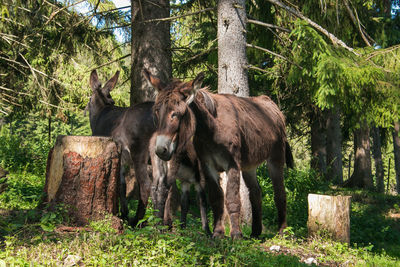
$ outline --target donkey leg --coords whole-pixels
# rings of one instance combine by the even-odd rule
[[[128,218],[128,205],[126,195],[126,181],[125,176],[128,167],[123,164],[121,164],[120,173],[120,187],[119,187],[121,211],[121,218],[125,220],[129,219]]]
[[[189,208],[189,199],[190,187],[190,183],[184,182],[182,180],[181,187],[182,192],[181,201],[181,227],[184,228],[186,227],[187,219],[187,215]]]
[[[262,196],[261,189],[258,182],[256,175],[256,168],[248,171],[242,171],[243,176],[245,183],[249,190],[249,195],[251,204],[252,212],[252,230],[251,237],[257,237],[261,234],[262,228]]]
[[[277,160],[273,161],[273,160],[268,161],[268,167],[270,176],[272,181],[274,192],[274,198],[278,213],[278,221],[279,233],[283,235],[283,230],[287,227],[286,216],[286,194],[284,184],[283,176],[284,160]]]
[[[240,199],[240,170],[234,167],[232,167],[226,172],[227,178],[228,176],[225,195],[225,202],[230,219],[231,227],[230,232],[232,240],[233,239],[241,238],[242,236],[239,223],[240,217],[241,204]]]
[[[136,157],[133,160],[133,164],[135,173],[139,186],[140,192],[140,196],[136,214],[130,224],[134,227],[144,217],[151,189],[151,182],[148,176],[147,169],[148,152],[147,148],[149,147],[145,146],[146,149],[137,149]]]
[[[151,153],[152,168],[153,178],[151,190],[151,193],[156,216],[163,220],[165,207],[169,191],[169,188],[167,182],[167,163],[158,158],[155,153]]]
[[[210,231],[208,219],[207,214],[207,209],[206,194],[204,188],[202,188],[200,184],[195,184],[195,186],[199,200],[200,213],[201,215],[202,229],[205,231],[207,235],[211,235],[211,231]]]
[[[213,213],[213,221],[214,219],[213,225],[214,227],[212,236],[215,238],[216,237],[224,236],[224,227],[223,223],[224,201],[224,197],[222,189],[219,182],[219,175],[217,171],[209,165],[205,164],[202,164],[202,168],[204,172],[208,186],[208,194],[209,200]]]

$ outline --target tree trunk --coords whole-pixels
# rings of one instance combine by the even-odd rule
[[[131,12],[132,16],[131,21],[132,25],[131,58],[131,96],[130,98],[131,106],[136,103],[140,103],[145,101],[154,100],[155,97],[154,90],[148,83],[142,74],[143,68],[147,68],[151,73],[159,78],[163,81],[169,81],[172,74],[171,52],[170,25],[168,21],[164,22],[160,21],[152,22],[142,22],[147,20],[161,18],[169,17],[170,9],[169,1],[165,0],[141,1],[143,0],[131,0]]]
[[[394,128],[392,133],[393,137],[394,155],[395,164],[396,180],[396,189],[398,194],[400,194],[400,139],[399,135],[400,127],[400,122],[398,121],[397,120],[394,124]]]
[[[49,154],[46,171],[45,191],[46,195],[45,201],[52,207],[58,204],[63,204],[67,209],[72,223],[81,226],[87,224],[90,219],[102,219],[106,213],[114,215],[118,214],[120,154],[116,145],[111,138],[105,137],[79,136],[58,136],[55,144]],[[117,229],[123,226],[118,224]]]
[[[321,110],[317,109],[317,110],[312,112],[310,117],[311,131],[311,168],[315,169],[320,175],[324,176],[326,173],[326,130],[324,126],[323,118]]]
[[[372,137],[373,141],[373,145],[372,148],[375,165],[375,174],[376,178],[377,190],[378,192],[383,193],[384,191],[384,171],[382,158],[381,145],[381,138],[379,128],[375,127],[374,126],[371,130]]]
[[[350,179],[346,181],[345,186],[352,187],[356,187],[372,189],[373,187],[373,183],[371,169],[371,162],[369,133],[369,129],[365,121],[358,130],[354,130],[354,152],[355,156],[354,169],[353,173]]]
[[[249,90],[247,68],[246,43],[246,19],[245,0],[220,0],[218,3],[218,93],[223,93],[234,94],[240,96],[249,96]],[[240,183],[241,217],[242,222],[250,224],[251,220],[251,207],[248,190],[241,174]],[[221,175],[221,185],[224,191],[226,190],[227,178],[227,174]],[[225,213],[226,215],[226,206]]]
[[[327,178],[333,181],[338,184],[341,184],[343,181],[343,175],[342,152],[342,141],[340,121],[340,115],[337,109],[333,110],[328,110],[327,113],[326,127],[327,133],[326,148],[327,156],[326,158],[328,167],[327,168]]]
[[[247,68],[248,66],[246,54],[246,19],[245,0],[220,0],[218,3],[218,93],[228,93],[240,96],[249,96],[249,90]]]
[[[324,230],[328,231],[332,236],[336,240],[349,243],[350,241],[350,204],[351,196],[334,196],[310,194],[308,196],[308,204],[309,208],[308,213],[308,220],[307,224],[310,236],[316,234],[320,231]]]

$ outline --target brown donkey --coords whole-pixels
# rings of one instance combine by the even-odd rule
[[[170,208],[170,203],[165,203],[167,198],[171,198],[172,190],[168,191],[171,185],[175,185],[175,176],[179,176],[182,181],[183,196],[182,199],[182,224],[186,225],[186,215],[188,208],[188,188],[191,188],[189,183],[199,180],[199,174],[195,159],[189,156],[191,152],[186,152],[178,157],[174,157],[173,164],[168,165],[154,154],[155,138],[152,137],[156,129],[156,125],[152,110],[154,102],[149,102],[141,103],[129,108],[115,106],[110,94],[111,90],[115,87],[119,75],[119,71],[102,87],[95,70],[91,72],[90,81],[90,85],[92,89],[92,95],[88,104],[90,123],[92,131],[92,135],[111,136],[121,148],[122,152],[120,182],[120,192],[121,214],[125,220],[128,216],[128,212],[126,196],[126,188],[125,173],[129,171],[128,167],[133,167],[139,187],[140,196],[136,214],[134,218],[130,221],[131,226],[135,226],[144,216],[150,193],[152,194],[153,204],[158,211],[157,215],[164,218],[164,223],[171,223],[172,212]],[[204,194],[198,193],[202,195],[200,201],[202,216],[203,229],[209,232],[207,219],[205,211],[205,199]],[[149,157],[151,157],[153,182],[149,179],[147,172],[147,165]],[[195,183],[196,189],[200,187]]]
[[[201,163],[201,167],[204,172],[209,191],[209,199],[213,210],[214,222],[213,236],[224,236],[224,228],[222,220],[224,205],[224,198],[230,218],[232,238],[237,238],[242,236],[239,224],[240,211],[241,207],[239,191],[240,179],[240,171],[242,171],[244,180],[248,188],[252,210],[252,236],[259,236],[262,230],[261,201],[261,190],[256,177],[256,167],[263,162],[267,161],[270,175],[273,185],[275,202],[278,212],[279,233],[286,227],[286,196],[283,179],[283,172],[285,161],[289,167],[293,167],[293,158],[286,136],[284,116],[274,102],[267,96],[245,98],[227,94],[213,94],[205,90],[200,90],[204,74],[199,74],[193,81],[183,82],[176,80],[166,85],[158,79],[145,70],[145,74],[158,92],[153,109],[158,119],[158,125],[156,141],[156,153],[162,160],[169,160],[174,153],[178,153],[192,142]],[[225,199],[219,181],[219,173],[224,171],[228,177]]]

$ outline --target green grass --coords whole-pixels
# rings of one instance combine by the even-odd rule
[[[276,213],[271,197],[269,178],[259,179],[263,190],[264,224],[266,228],[260,240],[249,239],[250,231],[248,227],[243,227],[245,239],[233,241],[229,238],[213,239],[206,236],[203,232],[198,218],[190,214],[187,229],[182,230],[176,225],[171,231],[159,225],[159,221],[151,215],[151,209],[147,214],[149,219],[146,227],[139,229],[126,228],[123,234],[117,234],[110,226],[109,220],[90,223],[90,228],[71,233],[62,233],[56,230],[57,225],[66,221],[63,206],[52,212],[36,208],[42,196],[43,178],[29,173],[11,173],[7,181],[8,189],[0,195],[0,265],[30,266],[47,265],[55,266],[62,265],[69,256],[78,256],[79,264],[87,266],[183,266],[199,265],[206,266],[307,266],[302,262],[309,257],[313,257],[320,263],[325,265],[370,266],[400,266],[400,220],[390,217],[391,213],[399,213],[400,198],[362,191],[354,191],[330,188],[323,182],[314,177],[311,171],[291,171],[287,176],[286,184],[288,199],[288,222],[291,227],[286,232],[284,237],[275,236],[276,230]],[[351,230],[351,244],[347,245],[333,241],[324,235],[307,239],[306,232],[307,208],[306,197],[309,192],[352,195]],[[281,245],[281,252],[270,252],[269,247],[273,245]],[[259,175],[265,177],[264,169],[260,169]]]

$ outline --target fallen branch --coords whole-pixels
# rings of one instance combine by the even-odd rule
[[[246,21],[249,23],[258,25],[270,28],[278,29],[279,30],[290,33],[291,32],[290,30],[283,27],[282,27],[275,25],[267,23],[262,22],[257,20],[249,19]]]
[[[354,51],[354,49],[348,46],[341,40],[321,26],[305,16],[300,12],[291,7],[288,6],[278,0],[267,0],[267,1],[284,9],[290,13],[301,19],[305,20],[308,23],[313,27],[325,35],[330,39],[333,44],[336,44],[355,54],[355,55],[360,56],[360,54]]]

